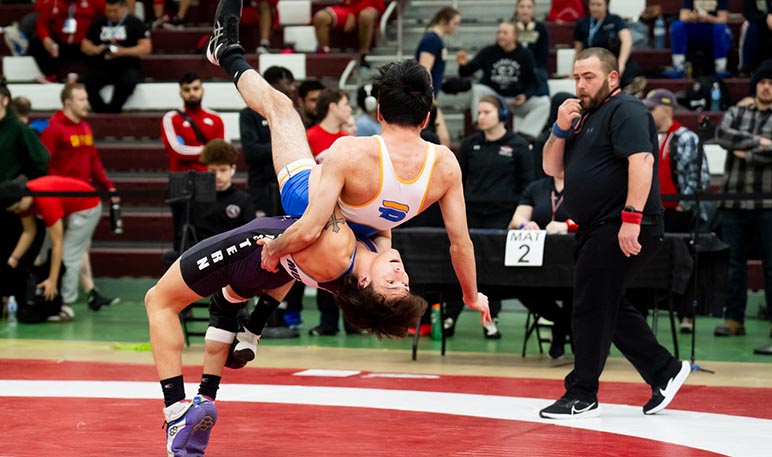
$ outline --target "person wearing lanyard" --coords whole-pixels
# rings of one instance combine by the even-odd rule
[[[556,402],[540,411],[540,417],[556,419],[595,417],[599,415],[597,395],[600,378],[612,341],[652,388],[652,397],[643,407],[643,414],[656,414],[671,402],[691,371],[690,363],[678,360],[658,342],[641,313],[625,300],[625,289],[661,246],[664,232],[657,174],[657,131],[653,119],[639,99],[619,92],[619,67],[613,54],[604,48],[588,48],[577,55],[573,71],[578,99],[568,99],[561,105],[550,137],[544,147],[543,165],[547,175],[565,178],[564,205],[567,213],[579,226],[576,238],[572,323],[575,358],[573,371],[565,377],[565,394]]]
[[[619,16],[608,12],[608,0],[589,0],[590,15],[585,17],[578,21],[574,31],[574,47],[577,54],[583,50],[592,47],[601,47],[607,49],[615,55],[619,63],[619,71],[622,87],[630,85],[636,77],[641,76],[641,71],[637,64],[630,59],[633,41],[631,33],[623,19]]]
[[[151,53],[152,47],[149,32],[142,21],[129,13],[124,0],[106,0],[105,16],[98,17],[93,22],[81,44],[81,49],[90,59],[86,80],[87,91],[94,113],[120,113],[123,106],[141,79],[139,57]],[[107,85],[115,85],[112,98],[108,104],[103,99],[99,91]]]
[[[86,57],[81,50],[81,43],[94,19],[104,11],[104,0],[83,1],[57,0],[50,0],[46,2],[38,2],[39,15],[35,27],[35,36],[30,42],[28,54],[33,56],[44,77],[39,79],[39,82],[51,82],[62,81],[66,79],[70,82],[77,80],[77,73],[83,70],[86,65]]]
[[[514,214],[508,226],[508,230],[545,230],[551,234],[575,233],[579,226],[569,218],[563,203],[564,199],[563,190],[565,185],[561,176],[540,179],[531,183],[522,195]],[[562,356],[565,352],[566,338],[571,329],[571,323],[572,297],[568,294],[557,293],[547,289],[530,288],[522,290],[518,298],[524,306],[532,312],[553,322],[551,347],[548,352],[551,358],[556,359]],[[562,300],[563,306],[558,305],[557,300]]]
[[[563,206],[563,194],[564,182],[562,177],[547,177],[531,183],[522,195],[507,229],[534,230],[545,230],[549,233],[572,233],[577,231],[578,225],[569,218]]]

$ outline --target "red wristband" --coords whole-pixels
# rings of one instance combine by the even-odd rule
[[[578,229],[578,224],[576,224],[572,219],[568,219],[565,221],[567,225],[567,232],[572,233],[577,231]]]
[[[642,220],[643,214],[641,213],[636,213],[625,211],[621,211],[621,219],[623,223],[630,223],[640,225]]]

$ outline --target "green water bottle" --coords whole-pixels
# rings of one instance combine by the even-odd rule
[[[441,340],[443,331],[442,326],[443,325],[441,317],[441,304],[439,303],[432,304],[430,317],[431,321],[431,336],[432,340]]]

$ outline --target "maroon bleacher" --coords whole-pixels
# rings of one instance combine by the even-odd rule
[[[103,114],[90,114],[88,120],[93,130],[95,139],[116,138],[149,138],[160,139],[160,125],[163,112],[145,112],[137,113],[127,112],[119,115]],[[49,118],[52,113],[48,112],[36,112],[31,115],[32,120],[36,119]]]
[[[164,146],[159,142],[102,142],[96,144],[100,156],[105,169],[121,172],[165,172],[168,168],[168,158]],[[243,171],[247,169],[246,162],[240,153],[236,164],[237,170]]]
[[[167,270],[161,259],[162,253],[169,248],[170,243],[161,244],[160,242],[147,245],[138,246],[130,244],[94,243],[90,250],[92,268],[99,276],[116,277],[151,277],[158,278]]]

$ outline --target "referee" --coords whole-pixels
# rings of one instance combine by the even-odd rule
[[[561,105],[550,137],[544,147],[543,166],[548,175],[565,178],[564,204],[571,218],[578,224],[572,325],[575,354],[574,369],[565,379],[566,392],[562,398],[539,412],[541,417],[554,419],[596,417],[599,413],[597,398],[599,379],[613,342],[652,388],[652,397],[643,407],[644,414],[653,414],[663,409],[670,403],[690,372],[690,363],[678,361],[659,343],[640,312],[624,300],[625,289],[661,246],[663,238],[663,213],[656,173],[658,143],[656,126],[649,112],[637,98],[621,93],[618,63],[613,54],[603,48],[588,48],[576,56],[573,74],[579,99],[570,98]]]

